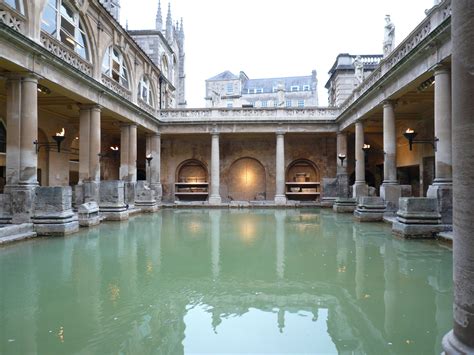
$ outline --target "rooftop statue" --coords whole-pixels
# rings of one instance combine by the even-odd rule
[[[395,41],[395,26],[391,20],[390,15],[386,15],[385,18],[386,23],[384,28],[385,30],[384,35],[383,50],[383,54],[385,58],[392,50],[393,50]]]

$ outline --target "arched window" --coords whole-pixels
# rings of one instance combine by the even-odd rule
[[[119,83],[126,88],[129,88],[129,81],[128,70],[122,54],[117,48],[111,46],[107,49],[105,54],[102,65],[102,73],[110,77],[114,80]]]
[[[89,59],[86,37],[84,30],[81,23],[79,14],[73,7],[63,0],[48,0],[44,10],[41,24],[41,28],[52,36],[59,40],[64,44],[73,50],[85,59]]]
[[[143,76],[139,83],[138,92],[139,98],[149,105],[153,107],[153,96],[151,87],[149,79],[145,76]]]
[[[5,0],[6,3],[11,7],[15,9],[19,12],[23,14],[24,13],[23,9],[23,5],[21,0]]]

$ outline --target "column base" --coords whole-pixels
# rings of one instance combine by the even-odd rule
[[[79,227],[89,227],[97,225],[100,223],[99,212],[99,207],[97,202],[86,202],[78,207],[78,211]]]
[[[124,193],[125,203],[127,204],[128,208],[128,209],[132,209],[135,207],[136,191],[136,182],[124,182]]]
[[[452,183],[435,182],[434,184],[429,186],[427,193],[427,197],[436,198],[438,202],[438,208],[441,215],[441,222],[444,224],[453,224],[453,188]]]
[[[10,194],[10,202],[11,224],[31,223],[31,219],[33,212],[33,206],[35,198],[35,191],[38,186],[37,183],[33,185],[6,185],[4,190],[6,194]]]
[[[452,330],[446,334],[443,338],[442,342],[442,346],[444,351],[443,354],[449,355],[460,354],[474,354],[474,348],[472,347],[467,346],[460,341],[454,334],[453,330]]]
[[[287,203],[287,199],[285,195],[275,195],[274,201],[276,205],[281,206],[286,205]]]
[[[219,195],[215,196],[212,196],[212,194],[209,198],[209,202],[208,200],[209,205],[221,205],[222,201],[221,197]]]
[[[353,198],[358,199],[361,197],[369,196],[369,188],[367,184],[365,183],[358,183],[356,182],[352,187],[352,196]]]
[[[151,189],[155,191],[155,198],[158,204],[160,204],[162,200],[163,191],[162,188],[162,184],[160,183],[151,183],[150,186]]]
[[[386,207],[386,212],[397,212],[399,205],[399,198],[402,197],[402,190],[400,185],[396,183],[388,183],[384,182],[380,187],[380,197],[385,201]]]
[[[381,197],[361,197],[358,205],[354,213],[354,218],[361,222],[374,222],[383,220],[383,216],[386,210],[385,203]]]
[[[333,206],[333,211],[337,213],[353,213],[357,206],[357,203],[355,199],[349,198],[337,198]]]

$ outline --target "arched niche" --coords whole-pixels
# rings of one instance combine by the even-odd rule
[[[194,159],[190,159],[185,161],[184,161],[178,166],[176,171],[175,182],[186,183],[199,183],[208,182],[208,171],[206,165],[202,162],[198,160]]]
[[[256,159],[248,157],[246,157],[235,160],[230,167],[228,175],[228,194],[230,199],[240,201],[262,200],[266,199],[266,174],[264,166]]]
[[[287,169],[286,178],[286,182],[320,182],[320,173],[318,168],[315,163],[309,160],[305,159],[298,159],[290,163]]]

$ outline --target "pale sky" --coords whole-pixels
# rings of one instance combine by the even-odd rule
[[[205,107],[205,80],[226,70],[237,74],[242,70],[251,78],[309,75],[313,69],[317,69],[319,102],[321,106],[327,105],[327,91],[324,87],[328,79],[328,72],[339,53],[362,54],[381,54],[386,14],[390,14],[396,28],[395,43],[400,43],[425,17],[424,10],[434,5],[432,0],[227,0],[161,0],[163,20],[165,22],[169,1],[174,22],[182,17],[184,21],[186,63],[186,97],[189,107]],[[129,30],[154,29],[158,0],[121,0],[121,24],[128,20]]]

